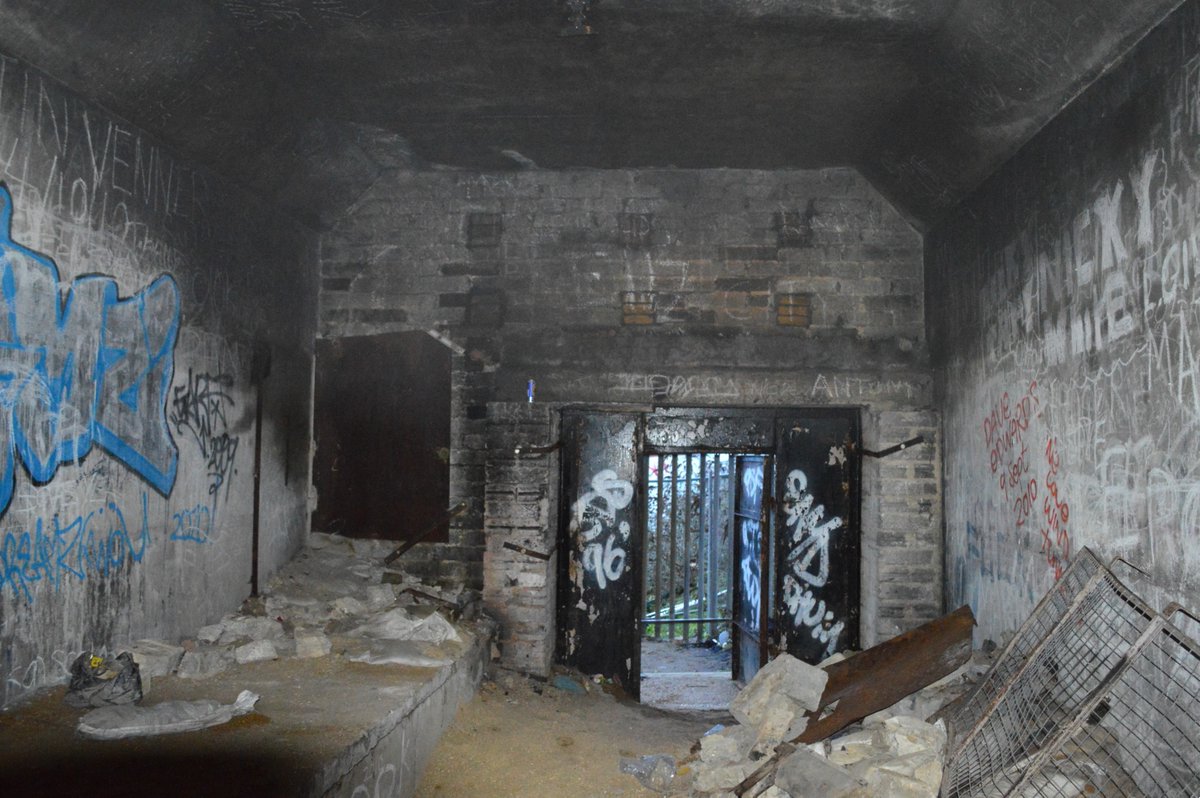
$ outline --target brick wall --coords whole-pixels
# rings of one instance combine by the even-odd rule
[[[320,327],[326,337],[411,329],[433,330],[461,350],[455,369],[454,500],[467,499],[478,512],[464,517],[448,545],[417,547],[412,566],[446,582],[463,576],[528,637],[524,660],[535,671],[548,655],[546,632],[553,580],[535,586],[526,557],[492,545],[518,511],[493,485],[512,484],[513,467],[484,443],[514,440],[522,424],[507,408],[525,401],[526,381],[536,380],[537,403],[558,407],[573,403],[717,406],[849,406],[863,408],[864,446],[875,450],[920,433],[932,442],[864,467],[862,639],[867,643],[933,617],[941,610],[941,528],[937,431],[924,333],[921,237],[855,171],[832,169],[788,172],[651,170],[528,172],[487,175],[445,171],[396,173],[375,184],[323,240]],[[499,608],[500,587],[516,573],[525,581],[528,619]],[[526,484],[531,514],[557,492],[557,468]],[[550,550],[555,514],[537,522]]]
[[[557,535],[559,453],[519,453],[520,447],[536,447],[558,440],[559,414],[549,404],[495,403],[490,407],[486,475],[484,528],[486,541],[483,563],[485,574],[484,602],[500,623],[498,638],[502,664],[517,670],[541,674],[548,673],[553,654],[556,569],[555,543]],[[532,552],[549,555],[549,560],[503,546],[506,542]]]

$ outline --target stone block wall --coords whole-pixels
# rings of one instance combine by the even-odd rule
[[[558,451],[545,453],[522,451],[524,447],[541,447],[558,441],[559,413],[551,404],[495,403],[490,405],[485,496],[484,603],[501,624],[497,641],[502,665],[516,670],[543,675],[547,674],[553,658],[557,561],[556,546],[559,513],[558,484],[560,461]],[[503,546],[507,543],[548,556],[548,560]]]
[[[491,493],[493,480],[512,480],[512,468],[536,467],[522,459],[505,467],[502,454],[478,443],[521,438],[509,408],[525,402],[527,381],[536,383],[535,405],[843,406],[861,408],[865,447],[876,450],[921,432],[930,443],[864,468],[863,640],[867,643],[940,613],[940,495],[935,466],[940,452],[925,341],[921,237],[862,177],[848,169],[778,172],[715,170],[530,171],[499,174],[433,171],[395,173],[377,182],[322,241],[321,336],[363,335],[405,329],[428,329],[462,352],[457,362],[454,465],[462,470],[461,495],[485,511],[452,531],[451,543],[417,547],[405,560],[446,582],[465,572],[492,597],[515,574],[530,582],[527,557],[494,549],[491,529],[511,529],[516,509]],[[557,499],[557,470],[541,477],[525,473],[526,515],[558,523],[541,502]],[[532,642],[523,656],[535,671],[547,652]],[[541,626],[521,631],[540,640]]]

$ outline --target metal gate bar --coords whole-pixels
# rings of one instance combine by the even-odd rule
[[[686,462],[684,469],[684,493],[683,516],[683,635],[684,641],[688,640],[688,618],[691,605],[691,468],[692,455],[684,455]]]
[[[689,452],[649,456],[646,472],[654,483],[647,491],[645,566],[645,616],[641,622],[646,634],[657,640],[664,638],[699,644],[714,637],[730,623],[731,562],[732,482],[729,472],[735,456],[729,453]]]
[[[654,537],[655,561],[654,588],[652,593],[654,600],[655,618],[661,617],[661,592],[658,588],[662,580],[662,535],[656,531],[662,529],[664,514],[663,498],[664,494],[663,487],[665,476],[665,462],[663,458],[656,457],[658,467],[656,514],[656,521]],[[654,635],[657,640],[660,635],[660,629],[657,623],[654,627]],[[649,573],[649,569],[646,569],[645,573]],[[646,546],[648,553],[650,548]]]

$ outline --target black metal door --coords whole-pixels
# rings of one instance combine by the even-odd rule
[[[858,646],[860,545],[859,498],[860,475],[858,413],[852,410],[808,411],[802,416],[781,416],[778,420],[776,548],[776,615],[779,649],[814,664],[837,651]]]
[[[589,674],[599,674],[614,679],[635,699],[639,697],[640,647],[642,532],[640,515],[639,472],[641,437],[641,416],[637,414],[566,411],[563,416],[564,468],[563,479],[564,515],[561,525],[557,654],[561,662]]]
[[[736,458],[734,561],[734,651],[733,660],[734,678],[744,682],[749,681],[767,660],[767,581],[763,576],[769,573],[767,565],[768,548],[764,531],[764,487],[769,485],[769,457],[744,455]]]

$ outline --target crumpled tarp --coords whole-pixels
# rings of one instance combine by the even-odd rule
[[[95,739],[119,739],[138,736],[150,736],[191,731],[226,723],[234,717],[250,712],[259,698],[257,694],[244,689],[232,704],[223,705],[214,700],[180,701],[167,701],[151,706],[124,705],[103,707],[89,712],[80,719],[77,729],[83,736]]]

